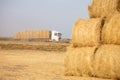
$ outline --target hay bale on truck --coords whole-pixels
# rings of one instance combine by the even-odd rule
[[[98,19],[90,19],[86,20],[82,19],[78,19],[75,24],[72,32],[72,43],[74,47],[78,47],[89,46],[96,46],[100,44],[100,35],[102,24],[102,19],[96,18]]]
[[[120,13],[115,13],[117,14],[112,15],[110,19],[108,19],[110,20],[106,22],[103,28],[102,33],[102,42],[105,44],[119,44],[120,46]]]
[[[41,39],[43,41],[49,41],[51,33],[50,31],[46,30],[39,30],[39,39]]]
[[[18,33],[20,34],[16,33],[16,35],[12,38],[17,39],[22,39],[20,40],[24,39],[22,40],[28,40],[33,41],[31,40],[44,41],[60,41],[62,33],[61,35],[61,33],[57,31],[45,30],[39,30],[35,31],[22,31]]]
[[[32,31],[33,35],[33,39],[37,39],[38,37],[39,36],[37,31]]]
[[[116,11],[120,11],[120,0],[92,0],[92,5],[88,7],[88,11],[91,18],[101,17],[105,17],[110,14],[112,14]]]
[[[17,32],[13,37],[13,39],[20,39],[20,32]]]

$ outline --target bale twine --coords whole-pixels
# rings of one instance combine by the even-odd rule
[[[84,47],[78,48],[80,47],[77,48],[69,47],[66,54],[65,63],[65,75],[70,76],[92,76],[93,74],[92,73],[93,69],[92,65],[94,52],[96,48],[97,47]]]
[[[72,43],[74,47],[80,47],[83,46],[81,47],[86,46],[94,46],[99,45],[100,41],[100,35],[102,23],[102,19],[96,18],[98,19],[91,19],[87,20],[81,19],[77,20],[74,26],[72,34]]]
[[[105,17],[110,13],[114,13],[116,11],[120,11],[120,0],[93,0],[92,3],[92,5],[88,7],[88,11],[91,18],[101,17]]]
[[[108,22],[107,20],[103,28],[102,33],[102,42],[105,44],[119,44],[120,46],[120,13],[117,13],[113,15],[112,14],[111,19],[110,17]]]
[[[94,65],[94,69],[93,72],[94,70],[94,74],[96,77],[105,78],[115,78],[120,79],[120,45],[102,45],[97,51],[95,55]]]

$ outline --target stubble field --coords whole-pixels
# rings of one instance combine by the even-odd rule
[[[67,51],[50,51],[34,50],[27,50],[17,49],[19,50],[0,49],[0,80],[107,80],[109,79],[104,79],[88,77],[69,76],[64,76],[64,62],[65,52]],[[5,43],[7,44],[6,41]]]

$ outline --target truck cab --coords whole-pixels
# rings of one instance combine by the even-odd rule
[[[51,37],[51,41],[60,41],[62,34],[60,32],[56,31],[51,31],[51,35],[52,33]]]

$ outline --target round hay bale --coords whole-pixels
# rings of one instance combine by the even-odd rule
[[[13,39],[20,39],[20,32],[16,32],[16,33],[13,37]]]
[[[106,22],[102,30],[102,42],[105,44],[119,44],[120,46],[120,13],[114,13],[116,14],[112,15],[112,17],[108,19],[110,20]]]
[[[33,32],[32,36],[33,34],[33,39],[37,38],[36,37],[36,33],[33,29],[32,34]]]
[[[92,64],[94,56],[93,57],[94,53],[94,50],[95,52],[96,47],[87,47],[77,48],[69,47],[67,50],[67,51],[65,59],[65,75],[70,76],[92,76],[93,74],[92,75],[93,68]]]
[[[92,47],[100,44],[100,35],[102,23],[102,19],[96,18],[98,19],[92,19],[86,20],[82,19],[78,19],[75,24],[73,29],[72,36],[72,43],[74,47],[78,47],[91,46]]]
[[[20,33],[19,31],[16,35],[18,40],[19,39],[22,37],[20,37]]]
[[[94,71],[93,69],[94,73],[94,76],[102,78],[115,78],[120,79],[120,45],[103,45],[100,47],[99,48],[95,54],[94,67]]]
[[[92,5],[88,7],[88,11],[91,18],[102,17],[106,17],[108,14],[113,13],[116,11],[120,11],[120,0],[92,0]]]

